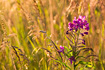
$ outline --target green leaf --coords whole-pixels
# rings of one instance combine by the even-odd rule
[[[83,57],[81,58],[86,58],[83,56],[77,56],[76,59],[77,61],[77,59]]]
[[[83,70],[83,68],[80,68],[80,70]]]
[[[67,57],[71,57],[66,53],[63,54],[66,55]]]
[[[65,46],[64,47],[64,48],[66,52],[63,54],[66,55],[67,57],[71,57],[72,55],[72,50]]]
[[[69,69],[71,70],[71,68],[69,66],[62,62],[58,60],[53,60],[63,65]]]
[[[92,68],[94,66],[91,64],[87,65],[86,64],[86,68]]]
[[[72,49],[67,48],[69,47],[64,46],[64,47],[67,51],[68,52]]]
[[[81,61],[79,61],[79,65],[80,64],[84,65],[87,64],[87,62]]]
[[[79,61],[75,66],[75,67],[79,65],[80,64],[85,65],[85,67],[90,68],[94,66],[91,64],[91,62]]]

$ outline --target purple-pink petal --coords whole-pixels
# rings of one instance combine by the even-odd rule
[[[62,46],[60,46],[60,50],[58,50],[59,54],[60,52],[64,53],[64,47]]]
[[[71,56],[69,59],[69,60],[71,63],[71,65],[73,60],[75,62],[76,61],[74,57],[75,56]]]
[[[85,30],[89,30],[89,24],[86,24],[85,27],[86,27]]]
[[[64,47],[62,46],[60,46],[60,49],[64,50]]]
[[[89,30],[89,25],[86,20],[86,17],[84,16],[79,16],[79,18],[77,20],[75,16],[73,22],[70,22],[68,25],[70,26],[68,27],[71,32],[73,30],[78,31],[79,29],[83,29],[85,26],[85,30]]]

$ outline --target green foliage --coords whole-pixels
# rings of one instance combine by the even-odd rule
[[[58,60],[53,60],[63,65],[69,69],[70,70],[72,69],[67,65],[65,65],[67,64],[63,62]]]

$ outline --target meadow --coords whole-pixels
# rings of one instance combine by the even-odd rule
[[[86,54],[83,52],[80,53],[80,55],[86,55],[90,53],[97,55],[97,60],[93,57],[89,58],[88,60],[86,59],[81,59],[79,60],[90,61],[91,65],[87,67],[84,63],[80,63],[84,65],[78,65],[75,70],[104,70],[105,68],[105,0],[0,0],[0,70],[70,70],[69,67],[73,70],[74,70],[73,66],[65,55],[63,58],[63,54],[58,54],[58,51],[56,50],[56,46],[59,50],[60,49],[60,45],[71,48],[70,47],[69,40],[68,40],[66,32],[68,30],[68,23],[73,21],[74,17],[79,17],[79,15],[84,16],[86,16],[86,19],[89,24],[89,28],[88,35],[82,37],[86,42],[85,47],[88,48],[92,48],[93,52],[90,51]],[[60,60],[61,55],[63,61],[64,59],[64,63],[57,61],[56,59]]]

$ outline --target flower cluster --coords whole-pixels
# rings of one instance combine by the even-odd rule
[[[81,29],[84,29],[88,31],[89,29],[89,23],[87,23],[85,15],[84,17],[80,16],[79,17],[77,20],[76,17],[74,19],[72,23],[71,21],[68,25],[70,26],[68,27],[70,31],[75,30],[76,32]],[[80,34],[83,36],[84,36],[85,33],[87,36],[88,32],[85,32]]]

